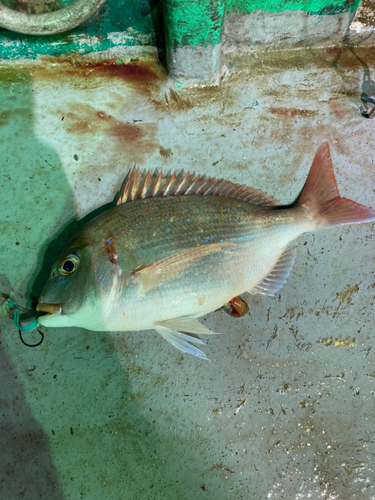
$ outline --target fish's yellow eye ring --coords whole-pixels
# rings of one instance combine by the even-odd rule
[[[73,254],[69,254],[61,260],[61,261],[58,268],[60,275],[64,276],[68,276],[74,273],[77,269],[79,265],[80,261],[79,257],[78,256]]]

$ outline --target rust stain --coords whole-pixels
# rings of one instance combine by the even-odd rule
[[[333,339],[332,337],[327,337],[329,338],[323,338],[318,341],[319,343],[323,343],[327,346],[333,345],[335,347],[340,347],[344,346],[351,347],[355,347],[355,337],[351,338],[342,339],[338,338]]]
[[[336,299],[339,299],[339,304],[334,313],[333,312],[333,317],[334,319],[337,315],[339,310],[343,303],[346,302],[346,305],[353,305],[352,299],[352,295],[357,292],[358,292],[359,288],[358,284],[357,284],[353,286],[348,285],[347,289],[341,292],[337,292],[336,295]]]
[[[173,154],[171,150],[172,149],[166,149],[162,147],[160,147],[159,151],[161,156],[166,157],[164,158],[168,158]]]
[[[346,48],[341,46],[329,46],[331,47],[327,47],[326,51],[328,55],[333,57],[336,60],[344,54],[345,54]]]
[[[97,111],[91,106],[86,104],[74,103],[74,110],[67,112],[65,118],[64,125],[66,132],[77,135],[82,134],[91,134],[96,136],[101,135],[117,137],[131,141],[135,141],[144,137],[151,128],[154,130],[156,129],[156,124],[145,123],[143,124],[125,123],[108,114],[103,111]]]
[[[211,105],[216,112],[215,122],[228,126],[232,126],[241,124],[240,117],[245,112],[233,113],[225,113],[225,109],[235,104],[238,97],[232,86],[225,82],[219,87],[214,86],[185,88],[177,89],[170,89],[166,92],[155,92],[151,101],[155,109],[162,112],[188,111],[193,108],[197,110],[204,110]],[[211,127],[211,119],[203,114],[200,119],[201,124],[207,127]]]
[[[54,79],[59,79],[64,75],[76,80],[78,78],[85,82],[99,78],[114,79],[119,79],[133,85],[154,85],[159,81],[164,81],[166,77],[165,70],[158,61],[149,59],[143,59],[139,61],[122,61],[120,62],[116,59],[106,59],[98,60],[98,56],[94,54],[89,54],[82,56],[76,53],[71,56],[63,55],[59,57],[47,56],[40,58],[38,64],[31,66],[31,74],[46,80]]]
[[[209,470],[209,472],[216,470],[230,472],[228,473],[232,473],[235,471],[233,471],[227,467],[226,467],[220,462],[218,463],[214,463],[212,467]]]
[[[285,314],[279,319],[284,319],[285,317],[287,325],[295,316],[297,321],[301,315],[303,311],[298,311],[298,307],[293,306],[288,308],[287,307]]]
[[[236,72],[241,71],[246,78],[259,72],[263,74],[270,72],[274,73],[289,70],[302,69],[314,67],[316,71],[330,67],[334,67],[336,72],[363,69],[361,61],[366,61],[367,66],[370,67],[375,63],[375,54],[371,47],[355,47],[355,54],[352,48],[334,46],[324,50],[320,49],[311,49],[297,53],[295,50],[283,50],[283,58],[281,58],[277,51],[264,52],[256,58],[250,58],[245,54],[240,54],[232,61],[236,63]],[[277,88],[275,92],[280,91]]]
[[[178,93],[175,89],[169,89],[168,91],[159,95],[155,95],[152,101],[153,106],[158,110],[164,111],[169,110],[178,111],[182,111],[187,110],[192,108],[196,102],[193,105],[194,96],[185,91],[187,89],[179,89]]]
[[[145,134],[145,130],[149,124],[146,124],[146,126],[142,126],[124,123],[120,122],[116,122],[116,124],[113,124],[108,131],[110,135],[117,137],[121,137],[123,139],[131,141],[135,141],[142,138]]]
[[[286,319],[287,315],[290,320],[294,318],[295,316],[295,307],[289,307],[291,308],[287,308],[285,313],[284,316],[281,317]]]
[[[144,82],[151,82],[157,79],[157,75],[147,63],[141,62],[126,64],[117,64],[117,62],[107,61],[102,62],[81,64],[79,62],[77,66],[82,68],[82,75],[85,77],[100,76],[104,77],[119,78],[128,82],[133,82],[137,83]]]
[[[268,348],[271,343],[277,336],[278,327],[279,326],[275,325],[273,334],[272,335],[268,341],[267,343],[267,347],[265,348],[269,349]]]
[[[206,297],[201,297],[203,298],[199,298],[199,305],[203,305],[206,299]]]
[[[147,122],[127,123],[104,111],[84,103],[75,103],[64,113],[65,119],[60,126],[64,128],[68,134],[72,134],[76,137],[83,136],[83,141],[88,140],[85,136],[89,135],[93,137],[94,150],[87,155],[81,155],[83,169],[78,172],[77,181],[87,175],[95,179],[101,176],[104,168],[107,170],[116,168],[119,156],[125,159],[123,167],[127,168],[134,163],[143,164],[147,156],[159,150],[160,145],[156,139],[158,124],[154,122]],[[103,166],[103,153],[105,153],[105,166]],[[61,110],[55,110],[58,117]]]
[[[294,108],[276,107],[273,107],[269,108],[270,113],[278,115],[285,116],[289,118],[296,116],[309,117],[314,116],[318,114],[318,110],[311,110]]]

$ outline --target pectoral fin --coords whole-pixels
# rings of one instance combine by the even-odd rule
[[[140,293],[145,293],[153,289],[157,286],[175,277],[180,273],[187,269],[200,259],[206,256],[212,255],[220,251],[229,246],[232,246],[232,243],[215,243],[217,244],[206,245],[174,254],[166,258],[160,260],[142,269],[136,270],[132,273],[139,283],[140,285]]]

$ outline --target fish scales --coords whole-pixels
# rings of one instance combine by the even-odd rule
[[[274,295],[284,284],[289,275],[294,259],[295,240],[304,232],[345,224],[369,222],[375,220],[375,211],[349,200],[340,197],[334,176],[328,143],[324,143],[317,152],[301,196],[294,207],[280,207],[279,203],[265,193],[225,181],[218,181],[178,174],[168,177],[148,173],[132,172],[120,198],[120,203],[89,222],[68,244],[56,261],[39,301],[38,310],[48,313],[38,319],[43,326],[78,326],[95,331],[133,331],[153,329],[180,350],[205,359],[204,353],[195,345],[203,343],[194,335],[213,333],[199,323],[198,318],[222,306],[247,291],[254,294]]]
[[[260,238],[266,233],[272,232],[279,233],[281,222],[284,226],[288,222],[284,215],[285,211],[276,210],[270,216],[270,210],[248,205],[243,201],[216,197],[207,197],[190,195],[182,198],[173,197],[153,199],[138,201],[115,207],[92,221],[86,229],[91,232],[91,227],[96,227],[92,232],[97,234],[97,241],[101,244],[103,238],[111,238],[120,249],[124,244],[129,249],[134,250],[147,261],[153,262],[153,258],[159,260],[175,252],[215,242],[240,242],[252,238]],[[93,241],[93,234],[89,239]]]
[[[93,221],[93,226],[106,228],[106,236],[110,238],[119,255],[124,254],[127,249],[138,256],[137,266],[146,266],[185,249],[201,247],[217,242],[234,244],[225,254],[204,257],[196,262],[195,266],[179,273],[175,280],[171,280],[164,286],[148,294],[148,300],[153,306],[155,317],[163,320],[180,308],[180,302],[184,302],[186,314],[197,316],[211,309],[216,309],[236,295],[250,289],[254,279],[258,282],[272,268],[280,255],[281,250],[290,239],[290,231],[295,237],[303,230],[296,224],[296,213],[284,210],[271,210],[249,205],[239,200],[193,195],[178,199],[172,197],[146,200],[115,207],[112,212]],[[126,326],[131,330],[133,323],[138,325],[137,312],[128,311],[126,315]],[[134,263],[127,270],[125,261],[122,265],[124,280],[133,271]],[[121,329],[124,323],[112,313],[112,319]],[[128,310],[125,300],[119,302],[119,308]],[[97,245],[102,246],[102,232],[99,230]],[[301,217],[301,224],[306,224],[305,218]],[[198,225],[196,230],[189,230],[193,226]],[[116,328],[107,322],[107,327]],[[116,237],[116,229],[121,230]],[[180,299],[175,301],[176,293]]]

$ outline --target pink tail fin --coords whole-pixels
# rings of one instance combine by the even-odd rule
[[[348,199],[340,197],[331,161],[329,144],[325,142],[320,147],[317,152],[313,161],[311,169],[300,197],[296,206],[306,206],[310,208],[314,214],[314,218],[318,227],[329,226],[336,226],[345,224],[362,223],[375,221],[375,211]]]

